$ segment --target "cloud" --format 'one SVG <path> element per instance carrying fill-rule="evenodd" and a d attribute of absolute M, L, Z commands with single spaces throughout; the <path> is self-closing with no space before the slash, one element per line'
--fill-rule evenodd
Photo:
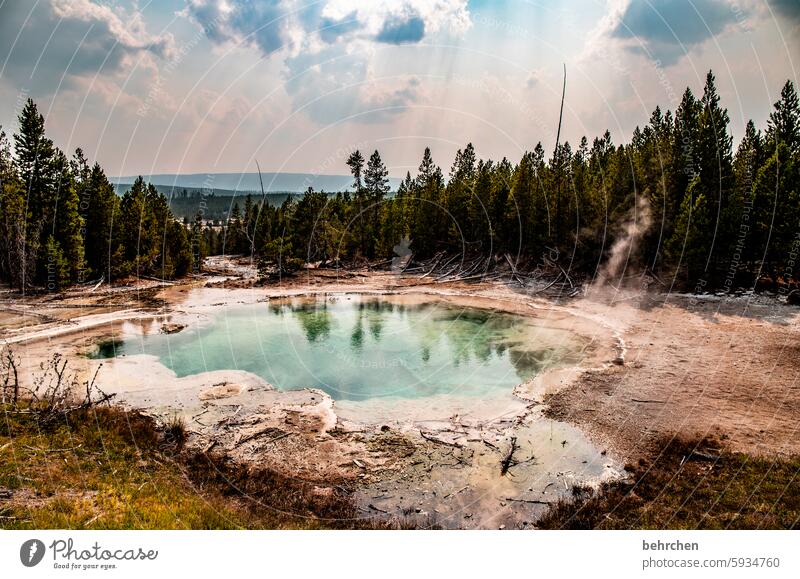
<path fill-rule="evenodd" d="M 608 32 L 611 37 L 620 40 L 629 52 L 644 54 L 666 65 L 674 64 L 693 47 L 699 45 L 724 31 L 736 22 L 736 13 L 728 2 L 717 0 L 631 0 L 612 16 Z"/>
<path fill-rule="evenodd" d="M 330 46 L 317 54 L 303 54 L 287 59 L 286 81 L 284 87 L 292 100 L 295 111 L 300 111 L 319 124 L 332 124 L 349 117 L 356 122 L 367 123 L 381 122 L 392 116 L 400 113 L 420 98 L 421 90 L 419 78 L 412 76 L 403 76 L 386 79 L 375 79 L 368 62 L 359 51 L 348 52 L 339 46 Z"/>
<path fill-rule="evenodd" d="M 292 38 L 291 29 L 292 12 L 290 3 L 279 0 L 265 0 L 256 2 L 249 0 L 234 1 L 220 0 L 189 0 L 184 13 L 200 25 L 213 42 L 220 44 L 229 42 L 257 48 L 264 54 L 270 54 L 289 44 Z"/>
<path fill-rule="evenodd" d="M 263 56 L 285 59 L 284 86 L 297 111 L 301 110 L 317 123 L 332 123 L 348 116 L 362 122 L 378 122 L 405 109 L 419 98 L 421 93 L 419 79 L 405 77 L 379 82 L 374 79 L 369 67 L 376 45 L 416 44 L 430 34 L 443 33 L 462 34 L 471 24 L 466 0 L 329 0 L 308 4 L 293 0 L 276 0 L 257 2 L 250 0 L 189 0 L 184 14 L 204 28 L 209 39 L 216 44 L 232 44 L 258 49 Z"/>
<path fill-rule="evenodd" d="M 140 13 L 96 4 L 88 0 L 48 0 L 32 4 L 27 2 L 11 0 L 0 5 L 0 53 L 7 58 L 2 75 L 12 80 L 20 87 L 37 95 L 52 94 L 63 75 L 69 84 L 80 76 L 112 75 L 128 71 L 132 64 L 143 59 L 145 66 L 152 65 L 153 59 L 169 57 L 174 49 L 174 40 L 171 34 L 155 35 L 148 33 Z"/>
<path fill-rule="evenodd" d="M 356 12 L 354 11 L 343 18 L 337 19 L 326 17 L 321 18 L 319 30 L 320 38 L 327 43 L 332 43 L 336 41 L 341 37 L 347 36 L 355 32 L 360 26 L 358 21 Z"/>
<path fill-rule="evenodd" d="M 370 2 L 355 0 L 329 0 L 322 10 L 322 15 L 331 18 L 340 18 L 346 14 L 354 18 L 359 24 L 359 29 L 354 33 L 353 37 L 391 44 L 412 43 L 421 41 L 426 35 L 446 30 L 455 34 L 463 34 L 472 24 L 466 0 L 377 0 Z"/>
<path fill-rule="evenodd" d="M 796 0 L 770 0 L 769 4 L 777 12 L 796 24 L 800 24 L 800 1 Z"/>
<path fill-rule="evenodd" d="M 418 42 L 424 37 L 425 31 L 425 22 L 419 15 L 409 15 L 402 18 L 393 18 L 385 21 L 383 27 L 376 36 L 376 41 L 393 44 L 413 43 Z"/>
<path fill-rule="evenodd" d="M 308 4 L 290 0 L 267 0 L 256 2 L 249 0 L 188 0 L 185 14 L 204 28 L 212 41 L 219 43 L 229 42 L 256 47 L 266 56 L 284 48 L 295 54 L 300 50 L 321 50 L 321 45 L 340 42 L 367 41 L 392 44 L 420 42 L 425 36 L 445 29 L 456 34 L 463 33 L 471 24 L 466 0 L 331 0 Z"/>

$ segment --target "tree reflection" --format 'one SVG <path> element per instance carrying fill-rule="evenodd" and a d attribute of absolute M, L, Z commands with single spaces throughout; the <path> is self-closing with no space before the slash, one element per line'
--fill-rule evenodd
<path fill-rule="evenodd" d="M 570 355 L 571 349 L 559 332 L 552 335 L 538 333 L 525 319 L 509 314 L 484 310 L 459 308 L 448 305 L 426 303 L 408 306 L 378 299 L 369 299 L 355 303 L 353 324 L 349 334 L 350 349 L 355 354 L 361 354 L 369 335 L 375 347 L 379 347 L 382 341 L 387 339 L 382 332 L 392 316 L 402 319 L 413 310 L 417 315 L 413 318 L 407 318 L 409 322 L 405 333 L 393 334 L 393 339 L 416 342 L 416 355 L 423 364 L 436 363 L 458 367 L 472 363 L 483 365 L 491 363 L 492 358 L 507 359 L 515 370 L 520 380 L 526 380 L 555 362 L 573 361 L 580 354 Z M 329 339 L 334 318 L 325 301 L 270 307 L 274 313 L 292 312 L 300 324 L 309 343 L 318 343 Z"/>
<path fill-rule="evenodd" d="M 292 310 L 295 316 L 301 325 L 308 341 L 312 343 L 319 341 L 323 341 L 328 338 L 331 328 L 331 315 L 328 310 L 326 303 L 320 304 L 305 304 L 293 307 Z"/>

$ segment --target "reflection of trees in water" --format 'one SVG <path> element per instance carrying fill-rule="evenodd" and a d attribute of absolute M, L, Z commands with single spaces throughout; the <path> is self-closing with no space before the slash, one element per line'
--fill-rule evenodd
<path fill-rule="evenodd" d="M 571 337 L 556 330 L 549 330 L 545 333 L 537 332 L 526 320 L 514 315 L 481 310 L 463 310 L 452 308 L 440 308 L 441 312 L 435 312 L 421 324 L 418 333 L 424 350 L 429 351 L 439 340 L 446 340 L 452 363 L 457 366 L 473 359 L 484 364 L 494 355 L 500 358 L 507 357 L 521 380 L 528 379 L 552 364 L 565 362 L 576 363 L 580 360 L 580 352 L 570 349 Z"/>
<path fill-rule="evenodd" d="M 363 346 L 364 336 L 363 323 L 363 319 L 361 314 L 359 313 L 352 331 L 350 339 L 351 347 L 355 352 L 360 352 Z"/>
<path fill-rule="evenodd" d="M 319 340 L 323 340 L 327 339 L 330 333 L 331 325 L 331 315 L 327 308 L 327 304 L 323 303 L 319 304 L 316 303 L 312 304 L 304 304 L 297 306 L 293 306 L 291 310 L 301 325 L 308 341 L 313 343 Z"/>
<path fill-rule="evenodd" d="M 271 313 L 278 316 L 282 316 L 288 307 L 284 304 L 276 303 L 268 303 L 268 308 Z"/>
<path fill-rule="evenodd" d="M 363 346 L 364 338 L 364 325 L 365 321 L 371 335 L 375 342 L 380 342 L 384 323 L 387 317 L 395 312 L 396 308 L 395 304 L 378 300 L 366 300 L 357 303 L 357 314 L 354 326 L 351 335 L 351 345 L 354 350 L 360 351 Z"/>
<path fill-rule="evenodd" d="M 362 316 L 366 317 L 370 333 L 375 341 L 379 343 L 384 323 L 387 316 L 395 313 L 395 305 L 389 302 L 384 302 L 377 300 L 359 303 L 359 309 Z"/>
<path fill-rule="evenodd" d="M 555 352 L 551 349 L 528 350 L 517 347 L 509 347 L 508 352 L 509 360 L 516 370 L 520 377 L 529 377 L 535 374 L 552 360 Z"/>
<path fill-rule="evenodd" d="M 552 339 L 542 343 L 545 338 L 529 331 L 530 327 L 525 320 L 513 315 L 475 309 L 462 309 L 430 303 L 410 306 L 374 299 L 354 303 L 355 317 L 350 336 L 350 347 L 354 353 L 361 353 L 368 333 L 377 345 L 381 340 L 383 329 L 390 316 L 406 317 L 411 310 L 420 315 L 409 321 L 412 334 L 417 339 L 419 356 L 423 362 L 428 363 L 436 346 L 442 343 L 449 353 L 449 363 L 458 366 L 474 360 L 479 363 L 486 363 L 494 356 L 500 358 L 507 357 L 521 379 L 527 379 L 554 362 L 570 361 L 578 355 L 572 355 L 565 343 L 555 348 Z M 271 310 L 277 314 L 293 313 L 301 325 L 309 342 L 313 343 L 327 339 L 331 333 L 332 317 L 325 301 L 290 305 L 286 304 L 271 305 Z"/>
<path fill-rule="evenodd" d="M 444 340 L 450 353 L 450 361 L 456 366 L 468 363 L 473 359 L 480 363 L 485 363 L 494 355 L 503 357 L 509 341 L 509 337 L 521 322 L 508 315 L 480 310 L 466 310 L 437 306 L 432 312 L 417 325 L 417 333 L 423 350 L 429 351 L 436 344 Z"/>

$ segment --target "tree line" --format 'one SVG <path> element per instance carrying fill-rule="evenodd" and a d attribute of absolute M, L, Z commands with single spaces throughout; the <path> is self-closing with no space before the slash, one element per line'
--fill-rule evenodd
<path fill-rule="evenodd" d="M 53 289 L 102 275 L 111 280 L 134 274 L 171 278 L 199 270 L 205 254 L 246 254 L 258 260 L 260 273 L 289 273 L 308 261 L 341 264 L 393 258 L 399 245 L 421 260 L 442 253 L 497 255 L 507 253 L 522 263 L 536 263 L 542 255 L 556 256 L 562 268 L 593 276 L 618 240 L 629 234 L 632 219 L 642 231 L 625 255 L 626 263 L 659 275 L 672 275 L 677 285 L 697 289 L 749 287 L 761 279 L 786 286 L 800 279 L 796 263 L 800 247 L 800 107 L 794 85 L 787 80 L 762 132 L 751 120 L 734 152 L 727 110 L 722 106 L 713 74 L 709 71 L 700 99 L 687 87 L 675 112 L 656 108 L 643 128 L 636 127 L 628 144 L 614 144 L 608 131 L 590 143 L 585 136 L 574 149 L 568 142 L 558 145 L 548 158 L 540 142 L 517 162 L 478 159 L 472 143 L 458 151 L 446 178 L 427 147 L 415 176 L 408 173 L 395 193 L 390 194 L 387 168 L 377 150 L 367 158 L 355 150 L 346 161 L 353 178 L 352 190 L 333 194 L 311 190 L 275 206 L 247 195 L 243 209 L 235 203 L 221 227 L 204 226 L 201 211 L 192 223 L 182 224 L 172 216 L 167 199 L 141 178 L 119 199 L 97 163 L 91 168 L 79 149 L 70 161 L 44 136 L 44 121 L 31 100 L 21 112 L 13 152 L 5 137 L 0 137 L 2 276 L 20 289 L 28 284 Z"/>
<path fill-rule="evenodd" d="M 33 100 L 28 99 L 18 118 L 18 130 L 13 136 L 13 148 L 4 132 L 0 130 L 0 276 L 20 291 L 39 287 L 51 291 L 59 291 L 72 284 L 123 278 L 133 274 L 171 279 L 187 274 L 201 256 L 191 248 L 192 232 L 174 219 L 164 196 L 140 177 L 122 197 L 118 196 L 99 164 L 90 165 L 80 148 L 69 158 L 45 135 L 44 120 Z"/>

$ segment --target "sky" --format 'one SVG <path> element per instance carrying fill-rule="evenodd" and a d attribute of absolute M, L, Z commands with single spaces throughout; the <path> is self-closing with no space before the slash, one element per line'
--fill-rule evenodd
<path fill-rule="evenodd" d="M 323 174 L 346 174 L 345 159 L 352 150 L 379 150 L 393 177 L 416 171 L 426 145 L 447 173 L 457 150 L 472 141 L 480 158 L 517 160 L 540 141 L 549 152 L 555 144 L 564 65 L 567 79 L 562 138 L 576 144 L 584 134 L 590 140 L 608 129 L 615 143 L 627 143 L 634 128 L 645 124 L 655 106 L 674 109 L 687 85 L 700 96 L 707 71 L 712 68 L 737 141 L 750 118 L 762 129 L 784 82 L 790 78 L 797 87 L 800 68 L 800 0 L 549 0 L 531 1 L 449 0 L 137 0 L 0 0 L 0 123 L 7 134 L 15 131 L 17 114 L 27 98 L 34 98 L 45 116 L 48 135 L 65 151 L 80 147 L 111 176 L 139 174 L 245 172 L 261 170 Z"/>

